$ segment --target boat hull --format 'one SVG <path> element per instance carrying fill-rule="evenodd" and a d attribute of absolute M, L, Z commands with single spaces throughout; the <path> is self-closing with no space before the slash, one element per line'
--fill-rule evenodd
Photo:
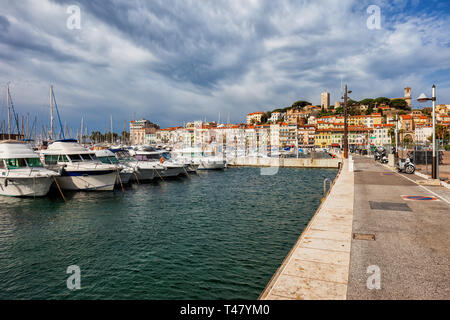
<path fill-rule="evenodd" d="M 198 170 L 221 170 L 225 168 L 225 163 L 222 161 L 206 161 L 208 162 L 201 161 L 198 167 Z"/>
<path fill-rule="evenodd" d="M 140 181 L 146 181 L 153 180 L 156 176 L 157 178 L 157 173 L 154 171 L 157 169 L 149 168 L 142 169 L 144 168 L 139 168 L 139 170 L 137 170 L 136 175 L 135 177 L 133 174 L 133 180 L 136 180 L 136 177 L 137 175 L 137 179 Z"/>
<path fill-rule="evenodd" d="M 120 175 L 120 179 L 122 183 L 123 184 L 127 184 L 129 183 L 131 178 L 133 175 L 134 174 L 130 172 L 126 173 L 121 172 Z M 120 182 L 116 182 L 119 184 L 120 184 Z"/>
<path fill-rule="evenodd" d="M 53 182 L 53 177 L 38 177 L 34 178 L 0 178 L 0 195 L 18 197 L 41 197 L 47 195 Z"/>
<path fill-rule="evenodd" d="M 160 173 L 162 177 L 176 177 L 186 173 L 185 172 L 184 167 L 168 167 L 164 170 L 161 170 Z"/>
<path fill-rule="evenodd" d="M 63 190 L 82 191 L 113 191 L 117 178 L 117 172 L 113 171 L 104 174 L 88 175 L 74 175 L 66 174 L 56 178 L 60 186 Z"/>

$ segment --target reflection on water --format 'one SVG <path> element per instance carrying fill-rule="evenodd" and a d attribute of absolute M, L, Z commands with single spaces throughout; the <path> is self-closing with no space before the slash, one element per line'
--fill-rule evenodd
<path fill-rule="evenodd" d="M 119 190 L 112 192 L 64 192 L 68 202 L 63 202 L 57 190 L 48 197 L 33 199 L 0 197 L 0 298 L 83 299 L 256 299 L 306 225 L 319 204 L 322 194 L 323 178 L 334 178 L 337 170 L 299 169 L 281 169 L 276 176 L 261 176 L 258 168 L 234 168 L 223 171 L 203 171 L 191 177 L 130 186 L 124 194 Z M 81 291 L 69 291 L 66 287 L 66 267 L 76 264 L 81 268 Z"/>

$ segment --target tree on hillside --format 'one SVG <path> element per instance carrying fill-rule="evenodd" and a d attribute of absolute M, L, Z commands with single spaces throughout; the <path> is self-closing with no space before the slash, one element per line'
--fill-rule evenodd
<path fill-rule="evenodd" d="M 389 104 L 390 106 L 390 107 L 402 110 L 405 110 L 410 109 L 407 102 L 403 99 L 396 98 L 398 99 L 391 99 Z"/>
<path fill-rule="evenodd" d="M 351 105 L 348 110 L 349 110 L 349 115 L 360 115 L 361 113 L 361 112 L 357 106 L 355 105 Z"/>
<path fill-rule="evenodd" d="M 385 97 L 379 97 L 375 99 L 374 98 L 374 102 L 375 102 L 377 106 L 379 106 L 383 104 L 390 105 L 390 101 L 391 101 L 389 98 Z"/>
<path fill-rule="evenodd" d="M 371 98 L 366 98 L 364 99 L 360 101 L 359 100 L 360 105 L 367 105 L 369 107 L 374 106 L 375 102 L 375 100 Z"/>
<path fill-rule="evenodd" d="M 300 100 L 295 102 L 294 102 L 291 107 L 291 108 L 300 109 L 301 109 L 308 105 L 311 105 L 311 103 L 307 101 Z"/>
<path fill-rule="evenodd" d="M 343 114 L 344 112 L 344 110 L 342 106 L 341 106 L 337 108 L 336 107 L 335 112 L 337 114 Z"/>
<path fill-rule="evenodd" d="M 358 105 L 359 103 L 359 102 L 352 99 L 348 99 L 347 102 L 347 106 L 350 107 L 355 106 L 353 105 Z"/>

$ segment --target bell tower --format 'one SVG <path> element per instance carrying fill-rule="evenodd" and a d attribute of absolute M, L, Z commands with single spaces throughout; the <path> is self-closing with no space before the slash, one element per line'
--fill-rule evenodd
<path fill-rule="evenodd" d="M 404 99 L 407 103 L 409 107 L 411 107 L 412 99 L 411 93 L 411 89 L 410 87 L 406 87 L 404 90 Z"/>

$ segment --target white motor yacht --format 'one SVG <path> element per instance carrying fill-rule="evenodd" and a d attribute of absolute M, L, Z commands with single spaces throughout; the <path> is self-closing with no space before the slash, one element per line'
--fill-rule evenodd
<path fill-rule="evenodd" d="M 67 140 L 59 140 L 49 145 L 47 149 L 41 151 L 41 158 L 47 168 L 56 171 L 62 175 L 56 178 L 63 190 L 88 190 L 109 191 L 113 190 L 120 170 L 119 166 L 112 164 L 104 164 L 97 159 L 94 152 L 78 144 L 76 140 L 69 139 Z"/>
<path fill-rule="evenodd" d="M 47 195 L 54 180 L 59 174 L 53 171 L 44 168 L 38 155 L 31 148 L 28 144 L 24 142 L 8 140 L 0 143 L 0 195 L 29 197 L 32 196 L 43 196 Z"/>
<path fill-rule="evenodd" d="M 105 150 L 96 150 L 95 153 L 96 156 L 99 161 L 105 164 L 117 165 L 120 169 L 119 178 L 120 176 L 120 181 L 116 181 L 116 184 L 122 183 L 123 184 L 128 184 L 135 171 L 133 167 L 125 165 L 119 162 L 119 160 L 117 159 L 115 154 L 111 151 L 107 149 L 103 149 Z"/>
<path fill-rule="evenodd" d="M 140 169 L 144 162 L 148 165 L 153 166 L 159 171 L 154 172 L 161 177 L 176 177 L 185 174 L 186 172 L 184 165 L 176 163 L 165 157 L 165 151 L 160 151 L 147 149 L 136 151 L 135 157 L 139 162 L 138 166 Z"/>

